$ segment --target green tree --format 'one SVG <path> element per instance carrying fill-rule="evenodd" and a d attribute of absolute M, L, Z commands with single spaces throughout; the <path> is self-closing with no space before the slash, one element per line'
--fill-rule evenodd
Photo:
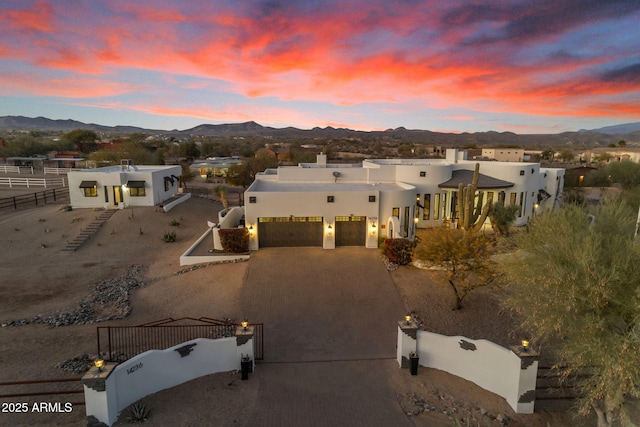
<path fill-rule="evenodd" d="M 550 344 L 558 363 L 567 366 L 563 371 L 563 378 L 577 374 L 586 374 L 575 379 L 580 394 L 579 411 L 583 415 L 593 411 L 597 414 L 599 427 L 610 426 L 620 420 L 628 426 L 624 409 L 625 397 L 634 398 L 640 397 L 640 287 L 639 242 L 634 237 L 636 213 L 618 199 L 607 199 L 603 204 L 587 212 L 583 208 L 573 205 L 537 218 L 528 231 L 517 236 L 516 243 L 520 251 L 502 261 L 499 270 L 509 288 L 505 302 L 506 307 L 518 314 L 522 320 L 522 327 L 529 332 L 534 340 Z"/>
<path fill-rule="evenodd" d="M 263 152 L 241 164 L 233 165 L 227 170 L 226 180 L 230 185 L 241 186 L 246 189 L 254 180 L 256 174 L 270 168 L 276 167 L 278 162 L 275 156 L 267 152 Z"/>
<path fill-rule="evenodd" d="M 626 141 L 622 140 L 621 139 L 618 143 L 618 147 L 626 147 Z"/>
<path fill-rule="evenodd" d="M 448 282 L 454 294 L 454 300 L 453 311 L 463 308 L 462 304 L 466 296 L 474 289 L 488 285 L 493 282 L 494 276 L 493 263 L 490 258 L 493 248 L 493 242 L 484 235 L 465 231 L 461 229 L 452 229 L 448 227 L 439 227 L 426 230 L 425 235 L 417 244 L 415 251 L 415 257 L 445 269 L 448 277 Z"/>
<path fill-rule="evenodd" d="M 67 133 L 61 138 L 72 143 L 75 145 L 77 151 L 84 153 L 90 153 L 96 151 L 98 147 L 96 141 L 98 139 L 96 134 L 94 131 L 83 129 L 77 129 Z"/>
<path fill-rule="evenodd" d="M 45 155 L 50 148 L 42 139 L 41 137 L 37 137 L 29 134 L 24 134 L 7 140 L 4 147 L 0 147 L 0 154 L 4 157 L 28 157 L 38 155 Z"/>
<path fill-rule="evenodd" d="M 521 208 L 517 205 L 513 205 L 505 206 L 504 202 L 497 202 L 492 205 L 488 215 L 493 229 L 495 233 L 501 236 L 508 236 L 509 234 L 511 224 L 515 221 L 517 214 Z"/>
<path fill-rule="evenodd" d="M 626 159 L 619 162 L 613 162 L 608 164 L 603 168 L 589 174 L 586 179 L 588 186 L 607 186 L 613 183 L 618 183 L 625 189 L 629 189 L 634 187 L 640 185 L 640 164 Z"/>
<path fill-rule="evenodd" d="M 560 160 L 561 160 L 566 163 L 571 161 L 575 158 L 575 154 L 573 150 L 569 148 L 565 148 L 560 151 L 559 156 Z"/>
<path fill-rule="evenodd" d="M 182 156 L 190 160 L 200 157 L 200 150 L 195 142 L 191 141 L 192 142 L 187 142 L 179 144 L 180 153 Z"/>

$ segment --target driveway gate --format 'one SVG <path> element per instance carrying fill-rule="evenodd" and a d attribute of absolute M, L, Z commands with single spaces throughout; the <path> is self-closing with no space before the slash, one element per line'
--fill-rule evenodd
<path fill-rule="evenodd" d="M 187 341 L 199 338 L 215 339 L 235 336 L 237 326 L 241 324 L 221 320 L 202 317 L 198 319 L 186 317 L 178 319 L 168 318 L 136 326 L 97 326 L 97 335 L 98 354 L 107 353 L 106 360 L 121 363 L 139 354 L 152 349 L 160 350 L 172 347 Z M 252 323 L 254 330 L 254 356 L 256 360 L 263 360 L 263 323 Z"/>

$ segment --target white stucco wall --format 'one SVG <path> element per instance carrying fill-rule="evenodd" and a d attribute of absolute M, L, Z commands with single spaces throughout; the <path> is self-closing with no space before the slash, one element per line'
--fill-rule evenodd
<path fill-rule="evenodd" d="M 498 199 L 500 191 L 504 191 L 506 205 L 512 204 L 511 194 L 515 195 L 514 204 L 522 206 L 514 225 L 521 226 L 529 222 L 538 211 L 554 207 L 552 202 L 537 207 L 539 190 L 544 187 L 555 201 L 564 183 L 557 186 L 558 170 L 544 174 L 538 163 L 506 162 L 487 162 L 466 160 L 466 153 L 449 149 L 445 159 L 374 159 L 364 160 L 361 165 L 334 165 L 321 163 L 309 164 L 298 167 L 281 167 L 257 175 L 255 182 L 245 191 L 247 227 L 253 226 L 255 231 L 251 240 L 251 249 L 258 249 L 257 220 L 261 217 L 316 216 L 323 217 L 325 231 L 323 248 L 335 248 L 335 236 L 330 236 L 326 231 L 329 226 L 335 229 L 335 217 L 346 215 L 366 216 L 368 220 L 368 229 L 375 220 L 379 224 L 377 236 L 368 235 L 366 247 L 377 247 L 377 237 L 389 237 L 388 225 L 392 223 L 397 234 L 402 236 L 406 225 L 410 239 L 414 236 L 415 229 L 437 226 L 450 216 L 453 189 L 443 189 L 438 186 L 451 179 L 454 170 L 474 170 L 476 163 L 480 163 L 480 173 L 514 184 L 509 188 L 482 191 L 493 191 L 494 201 Z M 416 200 L 417 196 L 421 205 L 425 205 L 425 195 L 429 195 L 429 219 L 424 218 L 424 209 L 417 207 Z M 368 201 L 368 195 L 377 195 L 375 213 Z M 398 208 L 397 225 L 395 220 L 390 221 L 394 208 Z M 330 195 L 334 196 L 334 203 L 327 203 L 325 198 Z M 409 207 L 409 222 L 405 216 L 405 210 Z M 441 196 L 436 204 L 436 195 Z M 256 203 L 250 201 L 254 196 Z"/>
<path fill-rule="evenodd" d="M 379 229 L 379 220 L 378 209 L 380 197 L 380 191 L 374 186 L 359 185 L 356 190 L 352 185 L 338 183 L 305 186 L 302 183 L 296 192 L 295 185 L 286 187 L 283 191 L 277 191 L 280 187 L 275 183 L 263 192 L 258 184 L 252 185 L 245 193 L 245 224 L 247 228 L 252 227 L 254 231 L 250 239 L 250 249 L 254 250 L 258 249 L 259 236 L 258 231 L 258 218 L 263 217 L 315 216 L 323 218 L 323 247 L 329 249 L 335 247 L 335 216 L 367 216 L 367 232 L 366 247 L 377 247 L 377 232 L 372 235 L 372 224 L 376 224 L 375 229 Z M 334 196 L 334 202 L 327 202 L 327 196 Z M 369 196 L 376 196 L 376 202 L 369 202 Z M 256 197 L 256 203 L 250 203 L 250 197 Z M 333 231 L 330 236 L 327 229 L 330 224 Z"/>
<path fill-rule="evenodd" d="M 417 346 L 420 365 L 445 371 L 473 382 L 481 387 L 505 398 L 514 411 L 521 413 L 533 413 L 533 403 L 519 404 L 519 397 L 535 387 L 537 372 L 537 361 L 524 371 L 521 368 L 521 359 L 512 351 L 486 340 L 474 340 L 460 336 L 445 336 L 425 331 L 417 331 Z M 461 348 L 464 345 L 475 347 L 475 350 Z"/>
<path fill-rule="evenodd" d="M 178 193 L 179 182 L 174 178 L 174 183 L 169 185 L 166 191 L 164 185 L 164 177 L 181 176 L 181 166 L 131 166 L 127 167 L 114 166 L 108 167 L 75 171 L 68 172 L 70 203 L 75 208 L 98 208 L 115 206 L 113 186 L 121 187 L 124 206 L 154 206 Z M 128 181 L 145 181 L 145 195 L 132 197 L 126 185 Z M 97 197 L 85 197 L 83 188 L 79 188 L 82 181 L 96 181 Z M 108 195 L 105 201 L 105 190 Z"/>
<path fill-rule="evenodd" d="M 92 415 L 105 424 L 112 425 L 121 411 L 147 395 L 172 387 L 205 375 L 221 372 L 240 370 L 242 356 L 247 355 L 254 362 L 253 340 L 249 339 L 243 344 L 239 345 L 236 336 L 214 340 L 201 338 L 185 342 L 165 350 L 151 350 L 138 355 L 115 367 L 105 381 L 106 390 L 99 392 L 85 386 L 85 401 L 87 415 Z M 191 350 L 184 358 L 176 349 L 191 345 Z M 249 334 L 254 334 L 251 328 Z"/>

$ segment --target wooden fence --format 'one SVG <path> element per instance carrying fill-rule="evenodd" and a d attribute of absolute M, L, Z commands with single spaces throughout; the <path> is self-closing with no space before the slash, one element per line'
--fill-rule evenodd
<path fill-rule="evenodd" d="M 38 402 L 44 399 L 54 399 L 47 396 L 56 396 L 56 401 L 62 397 L 68 400 L 74 395 L 79 395 L 76 401 L 70 402 L 73 406 L 85 404 L 84 399 L 84 390 L 82 385 L 81 378 L 76 378 L 51 379 L 43 380 L 20 381 L 6 382 L 0 382 L 0 397 L 3 401 L 7 400 L 25 402 L 29 400 L 32 402 Z M 31 403 L 27 406 L 31 407 Z"/>
<path fill-rule="evenodd" d="M 21 207 L 30 207 L 44 205 L 54 203 L 68 203 L 70 200 L 69 192 L 67 188 L 54 188 L 39 192 L 10 197 L 0 198 L 0 211 L 4 209 L 13 209 L 15 210 Z"/>
<path fill-rule="evenodd" d="M 51 187 L 66 187 L 67 183 L 66 179 L 64 178 L 44 179 L 46 178 L 27 178 L 5 177 L 0 177 L 0 186 L 8 186 L 9 188 L 20 187 L 25 187 L 29 188 L 34 187 L 42 187 L 46 188 Z"/>

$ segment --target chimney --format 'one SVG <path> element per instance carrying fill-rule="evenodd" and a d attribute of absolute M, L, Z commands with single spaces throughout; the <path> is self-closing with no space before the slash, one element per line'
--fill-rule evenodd
<path fill-rule="evenodd" d="M 320 154 L 317 154 L 317 165 L 322 166 L 326 166 L 327 162 L 327 155 L 321 152 Z"/>

